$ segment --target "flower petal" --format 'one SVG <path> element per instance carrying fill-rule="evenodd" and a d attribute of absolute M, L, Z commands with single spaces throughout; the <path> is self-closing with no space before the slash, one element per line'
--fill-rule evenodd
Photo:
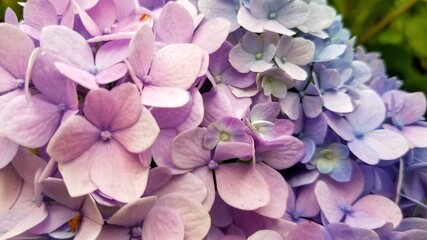
<path fill-rule="evenodd" d="M 257 170 L 248 165 L 236 163 L 220 165 L 215 171 L 217 184 L 217 189 L 220 196 L 226 203 L 233 207 L 244 210 L 253 210 L 267 205 L 270 201 L 270 193 L 268 185 L 262 174 Z"/>
<path fill-rule="evenodd" d="M 157 197 L 155 196 L 150 196 L 142 198 L 130 203 L 123 206 L 108 219 L 107 223 L 110 224 L 127 227 L 134 226 L 141 224 L 144 219 L 156 203 Z"/>
<path fill-rule="evenodd" d="M 158 137 L 160 130 L 155 120 L 149 111 L 144 107 L 141 116 L 138 122 L 132 126 L 128 128 L 116 131 L 113 134 L 113 138 L 122 144 L 125 148 L 131 152 L 135 153 L 139 153 L 144 151 L 150 147 Z"/>
<path fill-rule="evenodd" d="M 189 89 L 197 78 L 202 65 L 203 52 L 199 47 L 192 44 L 171 44 L 162 48 L 155 54 L 149 75 L 152 79 L 152 83 L 154 86 L 165 87 L 171 87 L 185 89 Z M 185 71 L 181 70 L 185 69 Z"/>
<path fill-rule="evenodd" d="M 84 118 L 80 116 L 72 116 L 69 120 L 65 121 L 57 131 L 50 141 L 47 148 L 47 153 L 56 161 L 60 162 L 64 162 L 72 160 L 82 154 L 90 148 L 99 138 L 99 130 L 91 124 Z"/>
<path fill-rule="evenodd" d="M 182 169 L 191 169 L 200 166 L 206 165 L 211 158 L 211 152 L 207 149 L 203 147 L 204 136 L 207 129 L 204 128 L 196 128 L 181 133 L 174 138 L 172 145 L 172 159 L 174 164 L 178 167 Z M 190 148 L 188 146 L 194 146 Z"/>
<path fill-rule="evenodd" d="M 181 4 L 173 2 L 168 2 L 162 9 L 159 17 L 155 23 L 156 30 L 156 34 L 159 40 L 167 44 L 174 43 L 189 43 L 193 36 L 194 26 L 194 22 L 192 17 L 188 11 Z"/>
<path fill-rule="evenodd" d="M 190 96 L 188 91 L 179 88 L 171 87 L 166 87 L 146 86 L 143 90 L 141 96 L 141 100 L 144 105 L 148 106 L 164 108 L 173 108 L 182 107 L 190 101 Z"/>
<path fill-rule="evenodd" d="M 0 65 L 4 68 L 16 78 L 21 79 L 25 79 L 25 76 L 28 64 L 28 61 L 35 47 L 33 41 L 23 32 L 16 27 L 12 25 L 4 23 L 0 23 Z"/>
<path fill-rule="evenodd" d="M 78 33 L 64 26 L 51 25 L 44 28 L 41 33 L 40 40 L 40 46 L 43 51 L 48 51 L 57 55 L 61 56 L 65 58 L 74 64 L 83 68 L 88 69 L 94 66 L 94 59 L 92 51 L 90 47 L 84 38 Z"/>
<path fill-rule="evenodd" d="M 137 77 L 141 78 L 148 75 L 149 68 L 150 69 L 154 54 L 154 35 L 151 28 L 148 24 L 143 24 L 135 33 L 132 38 L 129 44 L 128 59 L 129 62 L 133 67 L 137 76 Z"/>
<path fill-rule="evenodd" d="M 138 155 L 130 153 L 114 140 L 110 140 L 109 142 L 99 142 L 92 147 L 96 155 L 91 159 L 92 163 L 90 170 L 90 176 L 93 182 L 101 192 L 114 199 L 126 203 L 135 200 L 141 197 L 146 187 L 148 176 L 148 169 L 141 164 L 139 160 Z M 115 178 L 111 178 L 111 176 L 115 176 Z"/>
<path fill-rule="evenodd" d="M 262 163 L 260 163 L 255 165 L 256 169 L 262 174 L 267 183 L 269 187 L 271 201 L 265 206 L 257 209 L 254 211 L 262 215 L 270 218 L 279 219 L 283 217 L 287 208 L 287 204 L 284 200 L 288 198 L 288 194 L 289 189 L 288 185 L 285 180 L 279 172 L 272 168 Z"/>
<path fill-rule="evenodd" d="M 209 54 L 213 53 L 220 48 L 221 44 L 225 41 L 228 35 L 230 27 L 230 22 L 222 18 L 214 18 L 200 25 L 194 34 L 193 38 L 192 43 L 198 46 L 209 53 Z"/>
<path fill-rule="evenodd" d="M 13 141 L 22 146 L 36 148 L 45 145 L 50 139 L 55 132 L 62 118 L 62 113 L 58 110 L 57 106 L 50 104 L 41 94 L 33 96 L 29 102 L 24 95 L 15 98 L 3 109 L 1 122 L 3 126 L 8 126 L 3 129 L 3 134 Z"/>

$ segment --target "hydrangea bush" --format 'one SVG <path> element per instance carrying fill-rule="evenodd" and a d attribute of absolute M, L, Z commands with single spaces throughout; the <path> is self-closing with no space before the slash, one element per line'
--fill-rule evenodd
<path fill-rule="evenodd" d="M 0 239 L 207 239 L 211 240 L 312 239 L 427 239 L 426 201 L 427 181 L 427 125 L 423 120 L 427 98 L 421 93 L 408 93 L 398 89 L 403 84 L 397 78 L 388 76 L 379 54 L 365 52 L 342 26 L 341 17 L 323 0 L 180 0 L 176 1 L 126 0 L 28 0 L 24 5 L 24 18 L 20 22 L 12 10 L 7 10 L 4 22 L 0 26 Z"/>

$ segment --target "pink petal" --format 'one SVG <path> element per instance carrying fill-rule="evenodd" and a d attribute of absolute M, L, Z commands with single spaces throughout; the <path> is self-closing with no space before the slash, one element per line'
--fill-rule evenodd
<path fill-rule="evenodd" d="M 270 193 L 268 184 L 261 173 L 257 170 L 247 165 L 235 163 L 220 165 L 215 171 L 217 183 L 217 190 L 222 199 L 228 204 L 233 207 L 244 210 L 253 210 L 267 205 L 270 201 Z"/>
<path fill-rule="evenodd" d="M 257 121 L 265 121 L 274 122 L 277 118 L 280 113 L 280 106 L 278 103 L 274 102 L 272 103 L 260 103 L 254 106 L 251 111 L 250 114 L 250 119 L 252 123 L 256 122 Z"/>
<path fill-rule="evenodd" d="M 17 81 L 15 77 L 11 75 L 8 71 L 1 66 L 0 67 L 0 76 L 2 80 L 1 82 L 0 80 L 0 91 L 2 92 L 6 92 L 17 89 Z"/>
<path fill-rule="evenodd" d="M 97 28 L 102 30 L 106 29 L 110 29 L 111 26 L 115 23 L 116 19 L 116 8 L 115 4 L 113 0 L 99 0 L 97 4 L 93 7 L 87 11 L 88 14 L 96 24 Z"/>
<path fill-rule="evenodd" d="M 180 217 L 178 213 L 169 208 L 165 207 L 157 207 L 153 208 L 147 216 L 144 222 L 141 234 L 142 239 L 164 240 L 162 239 L 179 240 L 184 239 L 184 234 L 185 228 L 183 222 Z"/>
<path fill-rule="evenodd" d="M 59 14 L 62 14 L 62 18 L 60 24 L 61 25 L 71 28 L 73 28 L 75 19 L 74 16 L 74 9 L 73 5 L 70 0 L 69 2 L 63 5 L 62 8 L 64 9 L 57 10 L 58 15 Z M 58 8 L 57 6 L 58 4 L 54 6 L 57 8 Z M 52 4 L 55 0 L 52 0 Z M 57 1 L 59 0 L 56 0 Z"/>
<path fill-rule="evenodd" d="M 182 170 L 178 169 L 176 165 L 173 163 L 171 153 L 171 147 L 173 139 L 175 138 L 177 134 L 175 130 L 171 129 L 167 129 L 165 130 L 161 130 L 157 140 L 155 142 L 151 148 L 153 158 L 156 164 L 161 167 L 165 167 L 169 169 L 174 173 L 178 173 L 187 172 L 187 170 Z"/>
<path fill-rule="evenodd" d="M 60 162 L 64 162 L 72 160 L 76 158 L 82 154 L 90 148 L 99 138 L 99 134 L 100 130 L 95 127 L 84 118 L 80 116 L 73 116 L 62 125 L 57 131 L 50 141 L 47 148 L 47 153 L 56 161 Z"/>
<path fill-rule="evenodd" d="M 213 171 L 206 167 L 199 167 L 195 169 L 190 172 L 196 175 L 199 179 L 203 181 L 205 186 L 207 190 L 207 193 L 205 198 L 202 203 L 205 209 L 209 211 L 214 203 L 215 199 L 216 192 L 215 189 L 215 185 L 212 172 Z"/>
<path fill-rule="evenodd" d="M 379 95 L 375 92 L 371 90 L 364 90 L 357 93 L 360 95 L 360 101 L 359 103 L 353 112 L 346 114 L 346 118 L 349 124 L 356 130 L 365 133 L 369 132 L 377 128 L 384 120 L 386 112 L 385 106 L 383 101 Z"/>
<path fill-rule="evenodd" d="M 96 64 L 96 65 L 99 69 L 103 69 L 114 65 L 117 63 L 121 62 L 126 58 L 129 45 L 129 41 L 127 40 L 118 40 L 116 41 L 111 41 L 106 43 L 100 47 L 96 54 L 95 60 Z"/>
<path fill-rule="evenodd" d="M 270 202 L 266 206 L 256 209 L 255 212 L 264 216 L 276 219 L 282 218 L 287 208 L 287 203 L 283 200 L 288 198 L 288 194 L 289 189 L 288 185 L 285 180 L 279 172 L 266 165 L 261 163 L 255 165 L 256 169 L 262 174 L 269 187 L 270 195 Z"/>
<path fill-rule="evenodd" d="M 379 129 L 366 134 L 362 140 L 365 144 L 371 147 L 378 155 L 379 159 L 384 160 L 391 160 L 396 159 L 404 155 L 409 149 L 406 139 L 400 135 L 394 132 L 387 130 Z"/>
<path fill-rule="evenodd" d="M 190 88 L 196 79 L 201 68 L 203 52 L 199 47 L 192 44 L 170 44 L 158 51 L 154 57 L 150 73 L 150 77 L 152 78 L 152 83 L 154 86 L 165 87 L 171 87 L 185 89 Z M 181 70 L 185 68 L 185 72 Z"/>
<path fill-rule="evenodd" d="M 351 177 L 350 181 L 346 182 L 338 182 L 330 178 L 322 177 L 322 181 L 326 183 L 331 191 L 338 193 L 344 199 L 346 203 L 353 203 L 362 193 L 364 189 L 365 183 L 363 174 L 361 169 L 358 164 L 352 162 L 352 170 Z"/>
<path fill-rule="evenodd" d="M 344 221 L 344 222 L 350 226 L 355 228 L 370 229 L 376 229 L 381 227 L 385 225 L 386 223 L 385 219 L 369 216 L 366 212 L 356 211 L 351 214 L 352 215 L 347 215 Z"/>
<path fill-rule="evenodd" d="M 24 216 L 14 215 L 10 216 L 10 219 L 16 221 L 16 217 L 21 218 L 15 223 L 17 224 L 3 235 L 0 236 L 3 239 L 10 239 L 21 234 L 35 226 L 41 222 L 47 217 L 48 213 L 46 208 L 44 204 L 43 204 L 39 207 L 35 206 L 35 204 L 32 205 L 27 208 L 28 212 L 29 210 L 28 214 L 22 215 Z"/>
<path fill-rule="evenodd" d="M 69 109 L 77 109 L 78 105 L 78 100 L 77 96 L 76 85 L 66 77 L 61 74 L 56 68 L 54 64 L 62 59 L 61 57 L 47 52 L 44 52 L 38 57 L 33 66 L 31 74 L 32 81 L 38 90 L 48 98 L 50 102 L 58 104 L 62 103 L 67 104 Z"/>
<path fill-rule="evenodd" d="M 427 129 L 426 127 L 416 126 L 405 126 L 401 132 L 401 133 L 405 138 L 409 140 L 410 143 L 414 146 L 419 148 L 423 148 L 427 147 Z"/>
<path fill-rule="evenodd" d="M 259 33 L 264 32 L 264 26 L 267 21 L 268 23 L 268 19 L 258 19 L 252 16 L 249 10 L 245 7 L 241 7 L 239 11 L 238 10 L 237 20 L 240 25 L 251 32 Z"/>
<path fill-rule="evenodd" d="M 318 181 L 315 188 L 315 192 L 317 200 L 320 206 L 322 212 L 327 220 L 332 223 L 339 222 L 341 221 L 345 214 L 340 208 L 340 205 L 346 204 L 346 202 L 338 195 L 334 195 L 333 193 L 326 184 L 326 183 L 322 181 Z"/>
<path fill-rule="evenodd" d="M 119 142 L 129 151 L 135 153 L 139 153 L 144 151 L 150 147 L 158 137 L 160 130 L 155 120 L 149 111 L 144 107 L 141 116 L 138 122 L 132 126 L 128 128 L 116 131 L 113 134 L 113 138 Z"/>
<path fill-rule="evenodd" d="M 46 163 L 45 160 L 40 158 L 36 155 L 24 148 L 20 148 L 17 153 L 15 157 L 11 162 L 18 174 L 23 179 L 26 184 L 30 185 L 33 189 L 38 183 L 36 179 L 37 173 L 46 167 Z"/>
<path fill-rule="evenodd" d="M 171 87 L 163 87 L 149 86 L 145 86 L 142 91 L 141 100 L 143 104 L 147 106 L 167 108 L 172 108 L 181 107 L 188 103 L 190 99 L 189 93 L 185 90 L 179 88 Z"/>
<path fill-rule="evenodd" d="M 174 211 L 178 214 L 181 219 L 184 226 L 184 239 L 193 239 L 191 240 L 203 239 L 207 234 L 209 230 L 210 226 L 210 216 L 200 203 L 195 201 L 190 198 L 185 197 L 179 194 L 171 194 L 162 197 L 157 201 L 156 207 L 168 208 Z"/>
<path fill-rule="evenodd" d="M 75 211 L 54 202 L 54 203 L 50 204 L 47 208 L 48 213 L 46 218 L 39 224 L 30 230 L 30 232 L 36 234 L 40 234 L 49 233 L 54 231 L 62 225 L 64 224 L 72 218 L 76 212 Z"/>
<path fill-rule="evenodd" d="M 0 195 L 2 200 L 0 203 L 0 214 L 10 209 L 15 203 L 21 191 L 22 186 L 23 182 L 19 175 L 14 168 L 12 164 L 0 169 Z"/>
<path fill-rule="evenodd" d="M 17 26 L 18 24 L 19 26 L 19 23 L 18 18 L 16 14 L 11 8 L 7 7 L 6 11 L 5 12 L 5 17 L 4 15 L 5 23 L 6 23 Z"/>
<path fill-rule="evenodd" d="M 79 156 L 72 161 L 62 162 L 58 162 L 58 168 L 63 178 L 69 194 L 72 197 L 78 197 L 92 192 L 96 190 L 97 188 L 92 181 L 90 177 L 90 169 L 92 161 L 97 155 L 97 149 L 96 145 L 94 145 Z"/>
<path fill-rule="evenodd" d="M 80 6 L 81 6 L 81 8 L 86 10 L 91 8 L 95 6 L 100 0 L 78 0 L 74 1 Z"/>
<path fill-rule="evenodd" d="M 410 124 L 420 120 L 423 116 L 426 110 L 427 104 L 426 99 L 423 93 L 419 92 L 415 93 L 411 93 L 405 96 L 404 98 L 405 100 L 403 104 L 396 115 L 396 118 L 403 122 L 405 124 Z"/>
<path fill-rule="evenodd" d="M 214 203 L 209 213 L 210 213 L 212 224 L 212 226 L 222 227 L 226 227 L 233 223 L 232 208 L 225 203 L 218 194 L 216 194 Z"/>
<path fill-rule="evenodd" d="M 295 225 L 297 226 L 287 235 L 287 239 L 300 239 L 321 240 L 327 240 L 331 239 L 324 229 L 324 227 L 323 226 L 313 222 L 309 221 Z"/>
<path fill-rule="evenodd" d="M 123 63 L 119 63 L 104 69 L 97 74 L 95 79 L 97 83 L 102 84 L 107 84 L 115 81 L 125 76 L 128 71 L 128 70 L 127 66 Z"/>
<path fill-rule="evenodd" d="M 82 24 L 87 31 L 91 36 L 97 36 L 102 35 L 102 33 L 95 22 L 83 8 L 84 8 L 84 1 L 80 1 L 83 3 L 79 3 L 74 1 L 72 2 L 74 6 L 74 7 L 80 18 Z M 93 3 L 96 3 L 100 0 L 95 0 L 97 1 Z"/>
<path fill-rule="evenodd" d="M 301 113 L 302 109 L 300 102 L 300 98 L 298 94 L 296 93 L 288 92 L 285 97 L 286 98 L 279 99 L 279 104 L 280 102 L 282 112 L 288 116 L 290 120 L 295 120 L 299 118 Z"/>
<path fill-rule="evenodd" d="M 87 71 L 77 67 L 65 63 L 59 62 L 55 62 L 55 66 L 60 73 L 66 77 L 72 80 L 78 84 L 88 89 L 98 89 L 99 87 L 96 80 L 96 76 L 92 74 Z"/>
<path fill-rule="evenodd" d="M 191 95 L 192 99 L 192 105 L 189 113 L 187 117 L 184 122 L 181 123 L 177 128 L 177 130 L 181 132 L 187 130 L 194 128 L 200 125 L 203 119 L 204 111 L 204 106 L 202 97 L 198 89 L 192 87 L 189 91 Z"/>
<path fill-rule="evenodd" d="M 211 151 L 203 147 L 204 136 L 206 131 L 206 128 L 196 128 L 181 133 L 173 139 L 172 148 L 172 160 L 174 164 L 178 167 L 182 169 L 191 169 L 197 167 L 206 165 L 211 158 Z M 194 146 L 190 148 L 188 146 Z"/>
<path fill-rule="evenodd" d="M 373 165 L 377 164 L 379 161 L 378 153 L 372 148 L 363 141 L 361 140 L 355 139 L 347 143 L 347 145 L 350 151 L 357 157 L 364 162 Z"/>
<path fill-rule="evenodd" d="M 159 198 L 166 195 L 175 193 L 180 194 L 187 196 L 191 196 L 191 199 L 201 203 L 205 199 L 207 192 L 206 187 L 204 183 L 200 178 L 196 176 L 191 173 L 186 173 L 186 174 L 174 176 L 169 182 L 157 191 L 151 194 L 154 196 L 158 196 Z"/>
<path fill-rule="evenodd" d="M 148 24 L 144 24 L 136 31 L 131 40 L 129 44 L 128 59 L 129 63 L 133 66 L 137 77 L 141 78 L 147 75 L 150 68 L 151 64 L 154 54 L 154 35 L 149 25 Z"/>
<path fill-rule="evenodd" d="M 16 78 L 25 79 L 25 75 L 27 68 L 29 59 L 32 52 L 34 48 L 34 44 L 32 40 L 23 32 L 14 26 L 9 24 L 4 23 L 0 23 L 0 66 L 4 67 L 4 68 Z"/>
<path fill-rule="evenodd" d="M 284 240 L 284 238 L 278 233 L 275 231 L 266 229 L 264 230 L 260 230 L 256 232 L 247 238 L 249 239 L 247 240 L 263 240 L 267 239 L 272 240 Z"/>
<path fill-rule="evenodd" d="M 307 77 L 307 73 L 304 69 L 297 65 L 290 62 L 286 62 L 285 64 L 281 63 L 281 61 L 276 61 L 276 62 L 280 68 L 286 72 L 286 74 L 287 74 L 294 79 L 299 80 L 305 80 Z"/>
<path fill-rule="evenodd" d="M 313 217 L 317 215 L 320 211 L 320 207 L 315 194 L 315 184 L 311 184 L 303 187 L 298 191 L 298 194 L 295 205 L 295 211 L 299 212 L 301 217 Z"/>
<path fill-rule="evenodd" d="M 366 195 L 355 203 L 353 207 L 355 211 L 360 211 L 366 213 L 371 217 L 381 218 L 388 222 L 392 223 L 394 227 L 398 226 L 402 218 L 402 213 L 400 208 L 393 202 L 389 199 L 385 197 L 378 195 Z"/>
<path fill-rule="evenodd" d="M 77 210 L 78 209 L 82 206 L 84 199 L 84 197 L 78 197 L 74 198 L 69 195 L 67 188 L 63 180 L 62 179 L 54 178 L 49 177 L 41 182 L 40 184 L 42 189 L 44 193 L 45 194 L 57 202 L 71 209 Z"/>
<path fill-rule="evenodd" d="M 40 31 L 46 26 L 51 25 L 57 25 L 58 23 L 57 15 L 55 7 L 47 0 L 33 0 L 27 2 L 24 9 L 23 14 L 24 19 L 25 23 L 31 26 Z"/>
<path fill-rule="evenodd" d="M 100 224 L 84 216 L 82 219 L 82 221 L 80 224 L 75 236 L 75 239 L 95 239 L 100 233 L 102 229 L 102 224 Z"/>
<path fill-rule="evenodd" d="M 90 176 L 93 182 L 101 192 L 114 199 L 126 203 L 135 200 L 141 197 L 145 189 L 147 181 L 149 169 L 144 167 L 139 161 L 138 155 L 130 153 L 114 140 L 110 140 L 109 142 L 99 142 L 93 146 L 91 150 L 95 153 L 91 160 L 92 164 L 90 168 Z M 111 178 L 111 176 L 115 176 L 115 178 Z"/>
<path fill-rule="evenodd" d="M 217 85 L 217 91 L 211 91 L 202 95 L 205 109 L 204 118 L 202 125 L 207 126 L 211 123 L 216 121 L 223 117 L 234 117 L 238 119 L 242 119 L 247 113 L 249 107 L 252 103 L 252 100 L 249 98 L 238 98 L 233 95 L 230 90 L 229 87 L 224 84 L 219 84 L 221 85 Z"/>
<path fill-rule="evenodd" d="M 113 93 L 103 88 L 101 88 L 96 90 L 92 90 L 86 95 L 85 102 L 83 109 L 83 113 L 88 120 L 99 129 L 103 129 L 112 130 L 113 122 L 117 115 L 116 110 L 116 106 L 123 107 L 117 103 Z M 130 124 L 126 126 L 127 128 Z M 112 104 L 105 104 L 110 103 Z"/>
<path fill-rule="evenodd" d="M 156 28 L 156 34 L 160 41 L 168 44 L 173 43 L 189 43 L 193 35 L 194 27 L 194 23 L 192 18 L 189 12 L 181 5 L 177 3 L 173 2 L 169 2 L 164 6 L 158 19 L 155 26 Z"/>
<path fill-rule="evenodd" d="M 282 24 L 275 20 L 268 20 L 264 25 L 264 29 L 268 31 L 273 32 L 279 33 L 287 36 L 291 36 L 295 34 L 295 32 L 284 26 Z"/>
<path fill-rule="evenodd" d="M 256 150 L 256 151 L 260 158 L 260 160 L 266 163 L 270 166 L 276 169 L 285 169 L 290 167 L 297 163 L 301 159 L 303 152 L 304 144 L 299 140 L 293 137 L 289 136 L 283 136 L 283 138 L 279 140 L 274 141 L 264 145 L 260 145 Z"/>
<path fill-rule="evenodd" d="M 347 113 L 352 112 L 354 108 L 351 100 L 350 96 L 345 93 L 339 92 L 330 92 L 328 91 L 323 94 L 324 105 L 325 107 L 326 108 L 334 112 L 343 113 Z"/>
<path fill-rule="evenodd" d="M 140 104 L 140 99 L 139 92 L 134 84 L 126 83 L 120 85 L 113 88 L 110 93 L 114 98 L 115 106 L 114 106 L 116 113 L 112 119 L 111 126 L 112 131 L 118 130 L 130 127 L 138 122 L 142 116 L 148 118 L 152 117 L 147 113 L 145 108 Z"/>
<path fill-rule="evenodd" d="M 332 130 L 345 140 L 350 141 L 354 139 L 354 135 L 352 127 L 345 119 L 341 117 L 336 114 L 329 112 L 325 112 L 324 115 L 326 118 L 328 124 L 332 129 Z"/>
<path fill-rule="evenodd" d="M 144 196 L 151 196 L 152 193 L 158 190 L 167 184 L 172 177 L 172 173 L 169 168 L 165 167 L 157 167 L 150 169 L 149 176 L 146 189 L 144 193 Z"/>
<path fill-rule="evenodd" d="M 81 208 L 81 212 L 84 216 L 101 225 L 104 224 L 103 216 L 102 216 L 97 204 L 94 199 L 91 195 L 87 195 L 85 200 Z"/>
<path fill-rule="evenodd" d="M 55 132 L 60 122 L 62 115 L 58 108 L 45 100 L 42 95 L 34 95 L 29 102 L 25 96 L 20 96 L 13 99 L 2 111 L 2 125 L 8 127 L 4 129 L 3 134 L 13 141 L 23 146 L 35 148 L 41 147 L 47 143 Z"/>
<path fill-rule="evenodd" d="M 195 32 L 193 38 L 192 43 L 197 45 L 201 48 L 206 51 L 210 54 L 214 52 L 220 48 L 222 43 L 225 41 L 228 35 L 230 27 L 230 22 L 222 18 L 215 18 L 201 24 Z"/>
<path fill-rule="evenodd" d="M 1 169 L 10 163 L 10 162 L 15 156 L 18 151 L 18 147 L 19 145 L 11 141 L 6 137 L 0 135 L 0 156 L 2 156 L 0 160 L 0 169 Z"/>
<path fill-rule="evenodd" d="M 113 225 L 103 225 L 100 233 L 96 239 L 98 240 L 107 239 L 113 239 L 122 240 L 130 239 L 130 234 L 129 230 L 130 230 L 127 226 L 126 228 L 122 227 L 117 227 Z"/>
<path fill-rule="evenodd" d="M 120 20 L 127 17 L 133 13 L 136 7 L 135 4 L 136 3 L 132 0 L 113 0 L 115 4 L 117 13 L 117 20 Z"/>
<path fill-rule="evenodd" d="M 145 197 L 137 200 L 131 203 L 127 204 L 122 207 L 112 216 L 108 219 L 107 223 L 110 224 L 127 227 L 131 226 L 135 226 L 142 223 L 142 222 L 153 207 L 155 205 L 157 198 L 156 196 L 148 196 L 150 197 Z"/>
<path fill-rule="evenodd" d="M 48 51 L 57 55 L 61 56 L 65 58 L 74 64 L 83 68 L 88 69 L 94 66 L 94 59 L 92 51 L 90 47 L 87 43 L 85 39 L 78 33 L 64 26 L 51 25 L 44 28 L 41 34 L 40 39 L 40 46 L 43 51 Z M 75 54 L 78 52 L 80 54 Z"/>

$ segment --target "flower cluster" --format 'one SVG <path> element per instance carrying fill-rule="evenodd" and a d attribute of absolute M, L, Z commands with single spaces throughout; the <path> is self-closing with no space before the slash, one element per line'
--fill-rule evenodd
<path fill-rule="evenodd" d="M 254 239 L 427 239 L 426 201 L 427 183 L 427 124 L 422 121 L 426 108 L 426 97 L 421 93 L 408 93 L 399 89 L 401 81 L 387 76 L 384 65 L 378 54 L 365 52 L 342 26 L 340 16 L 323 0 L 179 0 L 175 1 L 127 0 L 27 0 L 22 21 L 11 9 L 7 9 L 4 22 L 0 26 L 0 239 L 195 239 Z"/>

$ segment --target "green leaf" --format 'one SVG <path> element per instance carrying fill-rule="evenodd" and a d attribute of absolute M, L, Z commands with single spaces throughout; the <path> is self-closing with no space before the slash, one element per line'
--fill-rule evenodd
<path fill-rule="evenodd" d="M 427 45 L 425 41 L 427 38 L 426 24 L 427 22 L 427 16 L 423 15 L 417 15 L 412 18 L 408 23 L 406 27 L 405 32 L 409 44 L 412 49 L 414 50 L 415 54 L 421 57 L 423 56 L 427 56 Z"/>

